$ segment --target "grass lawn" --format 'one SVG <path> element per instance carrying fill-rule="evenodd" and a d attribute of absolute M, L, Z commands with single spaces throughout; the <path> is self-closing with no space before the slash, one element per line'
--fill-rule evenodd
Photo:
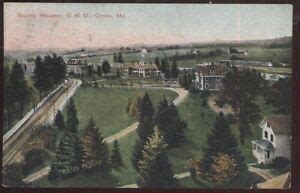
<path fill-rule="evenodd" d="M 79 88 L 74 97 L 73 96 L 74 100 L 77 111 L 77 115 L 79 120 L 79 132 L 82 133 L 90 118 L 93 117 L 96 123 L 105 138 L 112 135 L 136 122 L 135 118 L 128 116 L 125 110 L 127 105 L 128 98 L 134 100 L 137 95 L 143 96 L 146 91 L 148 92 L 155 106 L 158 103 L 160 99 L 165 94 L 167 98 L 172 99 L 176 98 L 177 94 L 173 91 L 161 89 L 142 89 L 120 88 L 94 88 L 88 87 L 86 88 Z M 66 113 L 64 109 L 64 111 L 64 116 Z"/>
<path fill-rule="evenodd" d="M 210 132 L 217 114 L 210 110 L 208 106 L 202 107 L 201 104 L 203 100 L 199 94 L 190 94 L 188 98 L 177 108 L 182 117 L 188 124 L 188 129 L 186 132 L 187 141 L 178 148 L 169 150 L 169 157 L 173 170 L 175 174 L 187 172 L 186 165 L 187 160 L 194 158 L 201 158 L 202 154 L 202 149 L 206 143 L 206 137 Z M 137 173 L 133 168 L 131 162 L 131 158 L 134 145 L 138 135 L 134 132 L 120 140 L 120 148 L 124 162 L 124 166 L 119 171 L 113 170 L 108 176 L 101 177 L 100 172 L 95 172 L 91 174 L 80 174 L 72 178 L 64 180 L 55 183 L 50 183 L 46 177 L 34 184 L 38 186 L 73 186 L 71 187 L 78 186 L 103 187 L 107 186 L 116 187 L 136 183 Z M 249 172 L 245 172 L 238 177 L 238 178 L 227 184 L 222 186 L 222 188 L 249 188 L 252 183 L 261 181 L 261 178 Z M 257 125 L 253 129 L 254 135 L 246 140 L 244 146 L 239 145 L 246 159 L 246 163 L 253 162 L 255 161 L 251 152 L 251 139 L 255 139 L 260 138 L 260 130 Z M 207 184 L 200 182 L 194 182 L 191 177 L 179 179 L 180 187 L 185 188 L 212 188 L 212 185 Z M 267 114 L 271 113 L 272 109 L 270 106 L 265 105 L 262 97 L 257 97 L 256 102 L 260 105 L 262 117 Z M 236 134 L 238 134 L 236 125 L 231 125 L 232 131 Z M 92 90 L 88 93 L 94 93 L 92 88 L 88 88 Z M 111 179 L 108 183 L 106 178 Z M 81 95 L 79 91 L 77 95 Z M 75 97 L 76 104 L 76 96 Z"/>

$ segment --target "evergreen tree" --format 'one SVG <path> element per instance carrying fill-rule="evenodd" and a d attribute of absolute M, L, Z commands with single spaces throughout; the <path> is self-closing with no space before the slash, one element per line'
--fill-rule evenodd
<path fill-rule="evenodd" d="M 24 72 L 22 67 L 20 63 L 16 62 L 13 66 L 9 77 L 9 81 L 7 91 L 8 89 L 9 96 L 8 100 L 9 104 L 14 105 L 16 105 L 17 104 L 19 108 L 18 111 L 19 116 L 21 117 L 23 114 L 26 103 L 29 101 L 30 97 L 29 86 L 28 88 L 27 82 L 25 79 Z"/>
<path fill-rule="evenodd" d="M 132 160 L 131 160 L 133 165 L 136 170 L 138 170 L 138 163 L 140 160 L 142 156 L 142 153 L 143 147 L 145 144 L 149 136 L 151 136 L 153 132 L 154 126 L 153 120 L 148 117 L 145 117 L 144 120 L 140 120 L 139 123 L 137 130 L 137 131 L 139 138 L 136 142 L 133 153 Z"/>
<path fill-rule="evenodd" d="M 106 61 L 104 61 L 102 65 L 102 71 L 105 75 L 110 72 L 110 64 Z"/>
<path fill-rule="evenodd" d="M 171 74 L 172 78 L 177 78 L 179 73 L 179 72 L 176 60 L 174 57 L 173 60 L 171 68 Z"/>
<path fill-rule="evenodd" d="M 237 172 L 240 172 L 246 169 L 246 167 L 244 163 L 244 158 L 241 153 L 238 147 L 237 139 L 231 131 L 225 117 L 223 113 L 221 112 L 216 118 L 216 120 L 214 124 L 214 127 L 211 134 L 207 136 L 207 145 L 203 150 L 204 154 L 200 162 L 200 171 L 203 176 L 208 176 L 211 174 L 212 166 L 213 162 L 214 164 L 214 158 L 221 154 L 225 154 L 229 156 L 233 159 L 235 160 Z"/>
<path fill-rule="evenodd" d="M 162 135 L 164 136 L 165 140 L 169 146 L 170 147 L 175 147 L 179 145 L 183 142 L 185 138 L 184 133 L 187 128 L 187 123 L 186 125 L 185 121 L 181 120 L 180 116 L 174 104 L 173 103 L 169 104 L 168 103 L 165 97 L 161 100 L 161 101 L 158 107 L 158 109 L 154 118 L 154 122 L 158 127 Z"/>
<path fill-rule="evenodd" d="M 160 62 L 160 61 L 158 57 L 155 58 L 155 63 L 158 69 L 159 71 L 160 69 L 160 65 L 161 67 Z"/>
<path fill-rule="evenodd" d="M 170 69 L 168 61 L 166 58 L 163 58 L 161 61 L 161 67 L 160 68 L 162 73 L 165 73 L 165 77 L 168 78 L 170 78 Z"/>
<path fill-rule="evenodd" d="M 55 118 L 54 122 L 55 126 L 59 129 L 57 130 L 64 131 L 65 131 L 65 124 L 63 116 L 60 110 L 59 110 L 56 115 Z"/>
<path fill-rule="evenodd" d="M 6 64 L 4 67 L 3 77 L 4 76 L 3 82 L 4 98 L 4 116 L 3 114 L 4 122 L 4 128 L 9 128 L 10 126 L 10 116 L 12 112 L 11 113 L 12 101 L 10 95 L 9 86 L 9 82 L 10 70 L 8 66 Z M 5 129 L 4 130 L 5 132 Z"/>
<path fill-rule="evenodd" d="M 64 61 L 61 57 L 58 57 L 54 52 L 53 55 L 51 59 L 52 61 L 51 68 L 52 72 L 51 76 L 53 79 L 53 81 L 56 85 L 60 83 L 65 77 L 66 70 L 65 66 Z"/>
<path fill-rule="evenodd" d="M 145 117 L 149 117 L 147 118 L 152 119 L 154 114 L 154 108 L 152 104 L 152 102 L 147 92 L 146 92 L 139 106 L 139 120 L 144 120 Z"/>
<path fill-rule="evenodd" d="M 77 112 L 74 102 L 73 98 L 71 98 L 67 107 L 67 113 L 66 126 L 66 130 L 72 133 L 77 134 L 77 129 L 79 122 L 77 116 Z"/>
<path fill-rule="evenodd" d="M 146 141 L 149 136 L 153 133 L 154 123 L 153 125 L 153 120 L 150 118 L 146 116 L 145 118 L 144 116 L 144 119 L 139 121 L 139 124 L 137 128 L 137 132 L 140 138 L 141 139 L 145 141 Z"/>
<path fill-rule="evenodd" d="M 163 136 L 159 133 L 158 129 L 155 129 L 153 134 L 147 141 L 142 154 L 142 158 L 139 163 L 139 171 L 137 183 L 139 187 L 143 188 L 147 188 L 164 187 L 164 188 L 171 187 L 176 187 L 178 181 L 174 177 L 168 157 L 166 150 L 167 145 L 164 140 Z"/>
<path fill-rule="evenodd" d="M 97 71 L 96 72 L 99 78 L 100 77 L 102 76 L 102 71 L 101 66 L 97 66 Z"/>
<path fill-rule="evenodd" d="M 93 67 L 92 65 L 88 65 L 87 68 L 87 76 L 90 77 L 92 76 L 94 72 Z"/>
<path fill-rule="evenodd" d="M 120 51 L 118 54 L 118 62 L 120 63 L 124 63 L 123 56 L 122 58 L 122 53 Z"/>
<path fill-rule="evenodd" d="M 275 113 L 291 114 L 292 104 L 292 79 L 290 78 L 281 78 L 269 88 L 267 93 L 266 100 L 268 104 L 272 104 L 275 108 Z"/>
<path fill-rule="evenodd" d="M 114 52 L 113 55 L 113 61 L 114 63 L 118 62 L 118 60 L 116 52 Z"/>
<path fill-rule="evenodd" d="M 245 70 L 239 70 L 234 66 L 231 71 L 228 72 L 223 80 L 222 99 L 228 103 L 232 106 L 236 116 L 238 117 L 238 126 L 240 134 L 240 140 L 241 144 L 244 144 L 244 139 L 252 134 L 251 125 L 256 123 L 260 118 L 260 113 L 259 115 L 260 110 L 258 106 L 253 102 L 255 97 L 261 93 L 264 83 L 260 74 L 255 71 Z"/>
<path fill-rule="evenodd" d="M 83 136 L 81 141 L 82 153 L 82 161 L 81 161 L 83 169 L 90 170 L 94 168 L 101 168 L 105 169 L 107 167 L 109 156 L 109 151 L 108 146 L 101 134 L 98 128 L 96 128 L 94 120 L 91 118 L 88 124 L 85 129 L 85 132 Z"/>
<path fill-rule="evenodd" d="M 34 84 L 35 88 L 37 88 L 39 90 L 40 94 L 40 99 L 42 96 L 43 92 L 45 92 L 44 81 L 45 77 L 44 76 L 47 70 L 48 69 L 46 69 L 41 57 L 38 55 L 35 60 L 35 68 L 33 76 Z"/>
<path fill-rule="evenodd" d="M 48 55 L 44 57 L 44 67 L 46 71 L 44 73 L 44 86 L 46 91 L 48 91 L 54 87 L 55 81 L 54 77 L 56 72 L 55 68 L 53 64 L 54 64 L 54 61 L 52 57 Z"/>
<path fill-rule="evenodd" d="M 80 166 L 78 164 L 76 156 L 76 142 L 72 133 L 66 132 L 59 142 L 59 145 L 56 154 L 56 158 L 54 162 L 51 166 L 49 177 L 50 179 L 54 179 L 58 177 L 63 177 L 72 175 L 76 173 L 80 170 Z"/>
<path fill-rule="evenodd" d="M 117 140 L 114 140 L 112 153 L 111 155 L 111 159 L 110 157 L 111 164 L 113 168 L 118 168 L 123 165 L 123 161 L 121 156 L 119 144 Z"/>
<path fill-rule="evenodd" d="M 144 146 L 146 141 L 145 141 L 141 139 L 137 139 L 132 154 L 132 159 L 131 159 L 133 167 L 137 172 L 139 168 L 138 165 L 138 164 L 142 157 L 142 153 L 143 149 Z"/>

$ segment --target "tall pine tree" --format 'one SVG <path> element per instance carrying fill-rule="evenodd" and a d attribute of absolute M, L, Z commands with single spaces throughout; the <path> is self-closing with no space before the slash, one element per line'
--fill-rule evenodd
<path fill-rule="evenodd" d="M 173 103 L 169 104 L 168 103 L 165 97 L 164 96 L 158 107 L 158 109 L 154 118 L 154 122 L 158 127 L 165 140 L 169 146 L 170 147 L 176 147 L 180 145 L 184 140 L 185 138 L 184 133 L 187 128 L 187 126 L 186 122 L 181 119 L 179 114 L 174 104 Z"/>
<path fill-rule="evenodd" d="M 223 113 L 221 112 L 217 117 L 211 134 L 207 136 L 207 146 L 203 149 L 204 155 L 203 153 L 203 157 L 200 162 L 200 171 L 203 176 L 207 176 L 211 175 L 212 165 L 214 162 L 214 158 L 221 154 L 225 154 L 233 158 L 236 164 L 237 173 L 243 171 L 246 167 L 244 163 L 244 158 L 241 153 L 238 147 L 237 139 L 231 131 L 225 117 Z"/>
<path fill-rule="evenodd" d="M 79 122 L 77 116 L 77 112 L 74 102 L 73 98 L 71 98 L 67 107 L 67 111 L 66 126 L 66 130 L 72 133 L 77 134 L 77 129 Z"/>
<path fill-rule="evenodd" d="M 149 117 L 147 118 L 152 119 L 154 114 L 154 108 L 152 104 L 152 102 L 147 92 L 146 92 L 139 106 L 139 120 L 144 120 L 145 117 Z"/>
<path fill-rule="evenodd" d="M 174 187 L 177 185 L 177 181 L 174 176 L 168 157 L 166 150 L 167 145 L 164 140 L 163 136 L 159 133 L 158 129 L 155 129 L 153 134 L 149 138 L 144 147 L 142 158 L 139 163 L 139 170 L 137 183 L 139 187 L 146 188 L 152 188 L 161 187 L 165 188 L 170 187 Z"/>
<path fill-rule="evenodd" d="M 8 100 L 9 104 L 18 106 L 18 112 L 20 118 L 23 114 L 26 103 L 29 101 L 30 97 L 29 86 L 28 88 L 27 82 L 25 79 L 24 72 L 22 66 L 19 62 L 15 62 L 15 63 L 12 68 L 9 78 L 8 88 L 7 88 L 9 95 L 10 98 Z"/>
<path fill-rule="evenodd" d="M 54 123 L 58 130 L 63 131 L 65 131 L 65 125 L 64 118 L 60 110 L 59 110 L 56 115 L 55 118 Z"/>
<path fill-rule="evenodd" d="M 137 170 L 138 170 L 138 163 L 140 160 L 142 156 L 142 153 L 143 147 L 145 144 L 149 136 L 151 136 L 153 132 L 154 127 L 153 120 L 147 117 L 145 117 L 144 120 L 140 120 L 139 123 L 137 130 L 137 131 L 139 138 L 138 140 L 137 138 L 136 144 L 133 151 L 132 160 L 133 167 Z"/>
<path fill-rule="evenodd" d="M 174 57 L 172 62 L 171 69 L 171 74 L 172 78 L 177 78 L 179 73 L 179 72 L 176 60 Z"/>
<path fill-rule="evenodd" d="M 110 160 L 111 164 L 112 167 L 115 168 L 120 168 L 123 164 L 122 156 L 121 155 L 120 150 L 120 146 L 118 140 L 114 140 L 113 147 Z"/>
<path fill-rule="evenodd" d="M 108 146 L 101 134 L 98 128 L 96 128 L 94 120 L 91 118 L 87 126 L 86 126 L 84 134 L 81 140 L 82 154 L 81 159 L 82 157 L 82 168 L 86 170 L 90 170 L 96 168 L 106 168 L 108 163 L 109 155 L 109 151 Z"/>
<path fill-rule="evenodd" d="M 56 158 L 50 169 L 49 177 L 50 179 L 54 179 L 58 177 L 63 177 L 72 175 L 76 173 L 80 170 L 80 166 L 78 164 L 76 156 L 76 139 L 75 139 L 73 134 L 66 132 L 59 142 L 59 145 L 56 154 Z"/>

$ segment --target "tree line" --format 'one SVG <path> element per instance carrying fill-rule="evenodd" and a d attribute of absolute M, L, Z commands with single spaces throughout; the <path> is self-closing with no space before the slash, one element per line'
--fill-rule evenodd
<path fill-rule="evenodd" d="M 23 68 L 21 64 L 17 61 L 13 64 L 11 71 L 8 66 L 4 66 L 4 77 L 3 81 L 4 89 L 4 128 L 9 129 L 7 128 L 11 127 L 15 119 L 17 119 L 21 118 L 24 114 L 25 107 L 27 106 L 30 101 L 33 88 L 29 86 L 24 74 Z"/>
<path fill-rule="evenodd" d="M 67 107 L 66 119 L 65 122 L 63 116 L 59 111 L 56 116 L 54 124 L 56 128 L 63 133 L 56 150 L 56 157 L 51 166 L 51 169 L 49 175 L 49 179 L 54 180 L 54 179 L 66 177 L 75 175 L 81 171 L 84 172 L 90 172 L 95 170 L 99 170 L 104 172 L 108 172 L 110 168 L 116 168 L 120 167 L 123 163 L 119 148 L 119 144 L 117 140 L 114 141 L 112 153 L 110 154 L 109 148 L 107 143 L 105 142 L 100 130 L 96 126 L 95 122 L 92 117 L 84 129 L 83 135 L 80 137 L 78 133 L 78 126 L 79 122 L 77 117 L 77 113 L 75 105 L 73 99 L 71 99 Z"/>
<path fill-rule="evenodd" d="M 159 57 L 156 57 L 154 62 L 158 69 L 159 70 L 163 73 L 165 74 L 165 78 L 177 78 L 179 74 L 179 71 L 176 59 L 174 58 L 170 59 L 171 62 L 172 60 L 171 64 L 169 64 L 169 60 L 168 58 L 164 58 L 160 59 Z"/>
<path fill-rule="evenodd" d="M 43 59 L 38 55 L 35 60 L 35 69 L 33 75 L 33 79 L 35 88 L 40 92 L 40 98 L 45 94 L 58 85 L 65 79 L 66 75 L 66 66 L 62 56 L 57 56 L 54 52 L 52 56 L 48 55 L 43 58 Z"/>

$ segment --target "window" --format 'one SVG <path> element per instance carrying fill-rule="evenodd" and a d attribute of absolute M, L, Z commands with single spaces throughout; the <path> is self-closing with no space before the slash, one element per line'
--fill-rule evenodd
<path fill-rule="evenodd" d="M 268 158 L 269 160 L 270 156 L 270 151 L 266 151 L 266 158 Z"/>
<path fill-rule="evenodd" d="M 264 133 L 266 139 L 268 139 L 268 132 L 266 130 Z"/>
<path fill-rule="evenodd" d="M 272 143 L 274 139 L 273 138 L 273 134 L 271 134 L 270 139 Z"/>
<path fill-rule="evenodd" d="M 267 127 L 270 128 L 270 124 L 271 123 L 267 122 Z"/>
<path fill-rule="evenodd" d="M 253 149 L 256 150 L 256 146 L 257 145 L 253 144 Z"/>
<path fill-rule="evenodd" d="M 205 88 L 207 89 L 208 88 L 208 84 L 205 84 Z"/>

